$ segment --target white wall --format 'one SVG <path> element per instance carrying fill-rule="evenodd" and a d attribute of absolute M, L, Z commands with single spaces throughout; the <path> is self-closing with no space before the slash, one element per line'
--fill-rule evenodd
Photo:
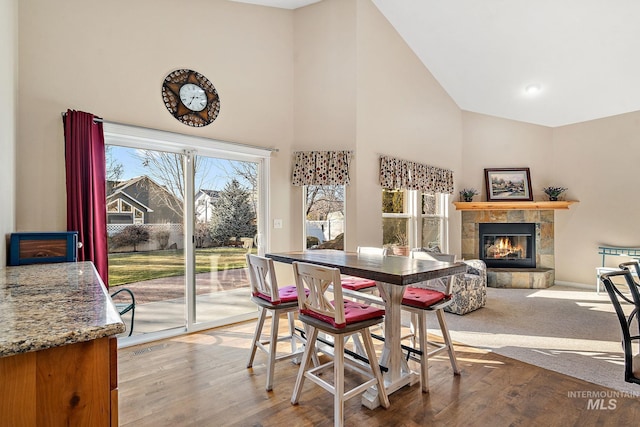
<path fill-rule="evenodd" d="M 0 206 L 0 236 L 4 237 L 0 241 L 0 268 L 5 268 L 7 256 L 7 236 L 15 229 L 15 155 L 17 119 L 16 108 L 16 92 L 18 75 L 17 70 L 18 57 L 17 42 L 18 29 L 17 25 L 18 19 L 18 0 L 0 0 L 0 60 L 4 65 L 0 70 L 0 122 L 0 195 L 2 199 Z"/>

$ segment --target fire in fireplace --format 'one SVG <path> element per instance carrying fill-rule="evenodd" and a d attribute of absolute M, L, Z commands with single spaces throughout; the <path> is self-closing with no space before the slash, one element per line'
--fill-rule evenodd
<path fill-rule="evenodd" d="M 479 254 L 481 259 L 486 262 L 487 267 L 500 268 L 536 268 L 535 247 L 535 223 L 479 223 Z"/>

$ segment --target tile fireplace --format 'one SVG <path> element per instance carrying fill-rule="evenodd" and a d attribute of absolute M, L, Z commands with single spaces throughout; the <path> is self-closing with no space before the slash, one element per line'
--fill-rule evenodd
<path fill-rule="evenodd" d="M 467 259 L 483 259 L 488 265 L 488 286 L 504 288 L 546 288 L 554 284 L 554 272 L 555 263 L 554 250 L 554 210 L 539 210 L 535 209 L 517 210 L 493 210 L 474 210 L 462 211 L 462 258 Z M 481 228 L 483 233 L 481 238 Z"/>

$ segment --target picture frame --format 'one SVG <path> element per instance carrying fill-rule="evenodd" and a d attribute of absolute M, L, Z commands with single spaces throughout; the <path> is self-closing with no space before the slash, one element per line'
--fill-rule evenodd
<path fill-rule="evenodd" d="M 529 168 L 485 168 L 485 183 L 486 187 L 487 201 L 531 201 L 533 200 Z"/>

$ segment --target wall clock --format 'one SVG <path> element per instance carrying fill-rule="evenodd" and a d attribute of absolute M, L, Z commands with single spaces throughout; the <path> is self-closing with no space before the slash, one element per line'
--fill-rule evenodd
<path fill-rule="evenodd" d="M 220 106 L 220 102 L 218 94 L 213 84 L 203 75 L 195 71 L 188 69 L 179 69 L 173 71 L 166 76 L 163 82 L 162 89 L 162 95 L 163 101 L 168 111 L 179 121 L 189 126 L 198 127 L 206 126 L 214 121 L 219 114 Z"/>

